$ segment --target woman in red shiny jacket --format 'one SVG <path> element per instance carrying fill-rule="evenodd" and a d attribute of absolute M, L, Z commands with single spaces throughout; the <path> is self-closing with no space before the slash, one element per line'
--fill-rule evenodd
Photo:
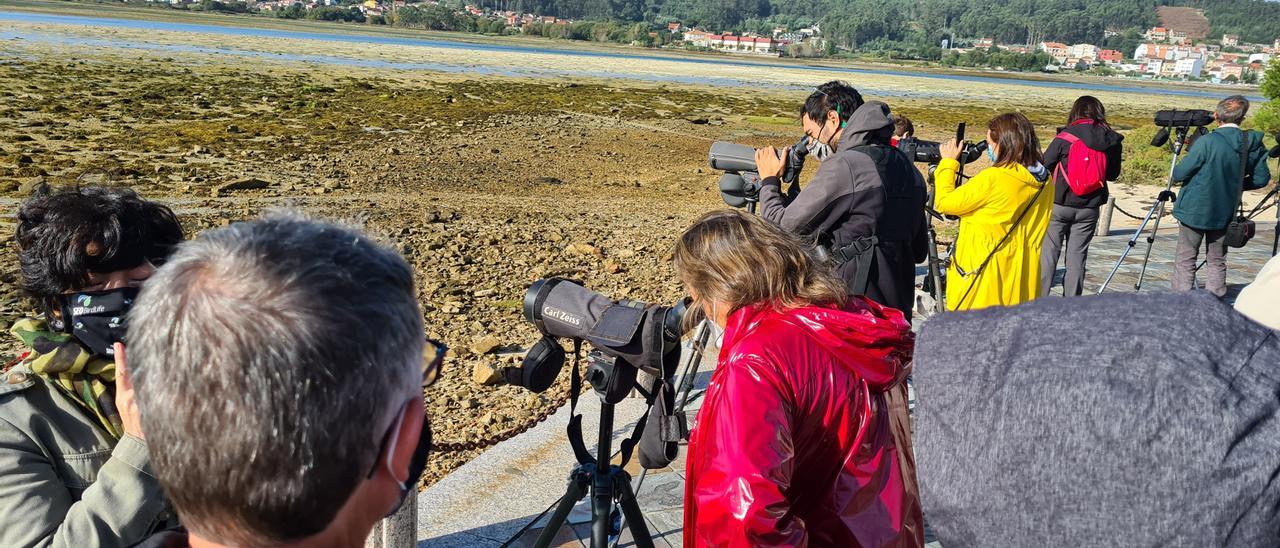
<path fill-rule="evenodd" d="M 724 330 L 718 367 L 713 374 L 687 450 L 684 542 L 686 546 L 922 546 L 923 523 L 905 421 L 894 421 L 884 392 L 901 384 L 909 369 L 913 339 L 902 313 L 859 297 L 847 298 L 842 281 L 816 259 L 799 239 L 754 216 L 730 209 L 706 214 L 680 237 L 674 255 L 675 268 L 704 316 Z"/>

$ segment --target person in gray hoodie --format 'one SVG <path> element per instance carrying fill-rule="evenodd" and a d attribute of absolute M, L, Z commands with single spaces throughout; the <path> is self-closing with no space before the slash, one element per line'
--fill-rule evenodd
<path fill-rule="evenodd" d="M 925 260 L 927 252 L 925 216 L 926 185 L 923 177 L 905 154 L 890 145 L 894 127 L 887 104 L 879 102 L 865 102 L 857 90 L 843 82 L 833 81 L 822 85 L 808 97 L 801 111 L 801 121 L 810 144 L 810 155 L 822 162 L 816 175 L 796 198 L 788 204 L 779 186 L 786 156 L 770 146 L 757 151 L 756 161 L 763 183 L 759 196 L 761 216 L 794 233 L 815 237 L 832 255 L 851 295 L 864 295 L 877 302 L 901 311 L 910 322 L 914 292 L 915 265 Z"/>

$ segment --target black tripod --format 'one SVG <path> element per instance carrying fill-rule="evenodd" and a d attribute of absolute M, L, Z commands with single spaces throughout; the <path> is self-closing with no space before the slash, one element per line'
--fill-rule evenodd
<path fill-rule="evenodd" d="M 594 461 L 579 462 L 570 474 L 568 488 L 533 546 L 540 548 L 550 547 L 560 529 L 565 523 L 574 506 L 590 492 L 592 513 L 592 548 L 607 548 L 610 544 L 610 537 L 620 532 L 620 523 L 616 527 L 612 505 L 616 499 L 637 546 L 643 548 L 652 548 L 654 545 L 630 483 L 630 475 L 622 467 L 610 464 L 614 417 L 614 406 L 630 389 L 632 383 L 618 383 L 614 374 L 625 376 L 627 372 L 634 383 L 635 372 L 633 367 L 629 372 L 617 371 L 631 366 L 617 364 L 613 359 L 588 357 L 592 362 L 587 375 L 587 379 L 601 400 L 598 442 Z M 623 384 L 627 387 L 623 392 L 617 389 Z"/>
<path fill-rule="evenodd" d="M 1277 196 L 1275 207 L 1277 208 L 1276 217 L 1276 224 L 1274 228 L 1273 243 L 1271 255 L 1275 256 L 1280 249 L 1280 196 Z M 1276 158 L 1280 157 L 1280 135 L 1276 135 L 1277 145 L 1269 153 L 1270 157 Z M 1269 195 L 1276 195 L 1280 188 L 1280 183 L 1269 193 Z M 1267 198 L 1264 198 L 1261 203 L 1265 203 Z M 1277 165 L 1280 166 L 1280 161 Z"/>
<path fill-rule="evenodd" d="M 926 222 L 927 253 L 926 274 L 922 290 L 932 296 L 934 300 L 932 310 L 920 309 L 922 313 L 940 313 L 946 311 L 946 272 L 950 259 L 950 249 L 954 248 L 954 242 L 949 250 L 947 259 L 942 258 L 938 255 L 937 248 L 935 221 L 944 221 L 948 218 L 934 209 L 934 174 L 938 164 L 929 164 L 927 173 L 928 194 L 924 211 Z M 964 172 L 965 163 L 961 163 L 957 172 L 957 185 L 961 184 L 969 178 Z"/>
<path fill-rule="evenodd" d="M 1280 247 L 1280 185 L 1273 189 L 1250 211 L 1246 218 L 1252 218 L 1269 207 L 1277 207 L 1276 218 L 1276 224 L 1273 237 L 1273 242 L 1271 256 L 1275 256 Z M 1275 203 L 1268 205 L 1268 201 L 1274 199 Z"/>
<path fill-rule="evenodd" d="M 1158 232 L 1161 218 L 1164 214 L 1166 202 L 1175 202 L 1176 197 L 1172 190 L 1173 182 L 1173 171 L 1177 164 L 1178 159 L 1183 149 L 1190 126 L 1182 126 L 1174 128 L 1175 135 L 1171 143 L 1173 154 L 1166 189 L 1159 193 L 1154 203 L 1133 235 L 1127 243 L 1127 246 L 1098 290 L 1099 294 L 1105 291 L 1127 256 L 1134 248 L 1149 222 L 1154 218 L 1153 230 L 1146 240 L 1148 244 L 1138 279 L 1135 285 L 1135 291 L 1140 290 L 1144 280 L 1154 242 Z"/>
<path fill-rule="evenodd" d="M 1276 220 L 1276 224 L 1274 228 L 1273 243 L 1271 255 L 1275 256 L 1280 249 L 1280 197 L 1278 197 L 1276 207 L 1277 207 Z M 1271 193 L 1274 194 L 1280 189 L 1280 184 L 1277 188 L 1272 190 Z"/>
<path fill-rule="evenodd" d="M 927 256 L 927 272 L 922 289 L 933 297 L 934 302 L 931 310 L 921 310 L 921 312 L 938 313 L 945 311 L 945 280 L 944 275 L 946 268 L 946 261 L 940 258 L 937 252 L 936 231 L 934 227 L 934 220 L 945 220 L 943 216 L 931 207 L 925 206 L 926 222 Z"/>

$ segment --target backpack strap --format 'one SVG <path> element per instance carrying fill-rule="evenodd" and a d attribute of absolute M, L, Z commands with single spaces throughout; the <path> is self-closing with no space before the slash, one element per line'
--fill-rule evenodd
<path fill-rule="evenodd" d="M 1070 147 L 1081 140 L 1075 135 L 1063 129 L 1056 137 L 1065 141 L 1068 143 L 1068 158 L 1069 160 Z M 1054 180 L 1061 180 L 1065 181 L 1067 178 L 1066 168 L 1063 161 L 1059 161 L 1056 166 Z M 1061 177 L 1057 176 L 1060 171 Z"/>
<path fill-rule="evenodd" d="M 1237 209 L 1240 216 L 1244 217 L 1243 206 L 1243 194 L 1248 178 L 1248 168 L 1247 170 L 1249 152 L 1251 141 L 1251 137 L 1250 132 L 1241 130 L 1240 163 L 1240 191 L 1237 203 Z"/>
<path fill-rule="evenodd" d="M 869 277 L 872 266 L 875 261 L 875 251 L 879 243 L 879 238 L 875 235 L 855 238 L 850 244 L 832 251 L 832 256 L 837 266 L 850 262 L 855 262 L 855 276 L 854 283 L 850 290 L 853 295 L 866 295 L 868 287 Z"/>

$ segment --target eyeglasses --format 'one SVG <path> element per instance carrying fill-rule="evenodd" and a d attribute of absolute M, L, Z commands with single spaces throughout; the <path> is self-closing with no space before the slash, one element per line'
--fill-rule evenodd
<path fill-rule="evenodd" d="M 422 366 L 422 388 L 426 389 L 435 384 L 439 379 L 442 372 L 444 359 L 448 351 L 448 347 L 442 342 L 432 339 L 427 339 L 424 351 L 424 358 Z M 392 423 L 389 428 L 383 435 L 379 443 L 377 455 L 382 455 L 387 451 L 389 446 L 393 446 L 397 443 L 398 435 L 404 414 L 400 413 Z M 365 478 L 372 478 L 378 467 L 379 462 L 376 457 L 370 469 Z"/>
<path fill-rule="evenodd" d="M 422 367 L 422 388 L 428 388 L 436 383 L 442 375 L 443 365 L 444 359 L 448 351 L 448 347 L 442 342 L 432 339 L 427 339 L 424 359 Z"/>

